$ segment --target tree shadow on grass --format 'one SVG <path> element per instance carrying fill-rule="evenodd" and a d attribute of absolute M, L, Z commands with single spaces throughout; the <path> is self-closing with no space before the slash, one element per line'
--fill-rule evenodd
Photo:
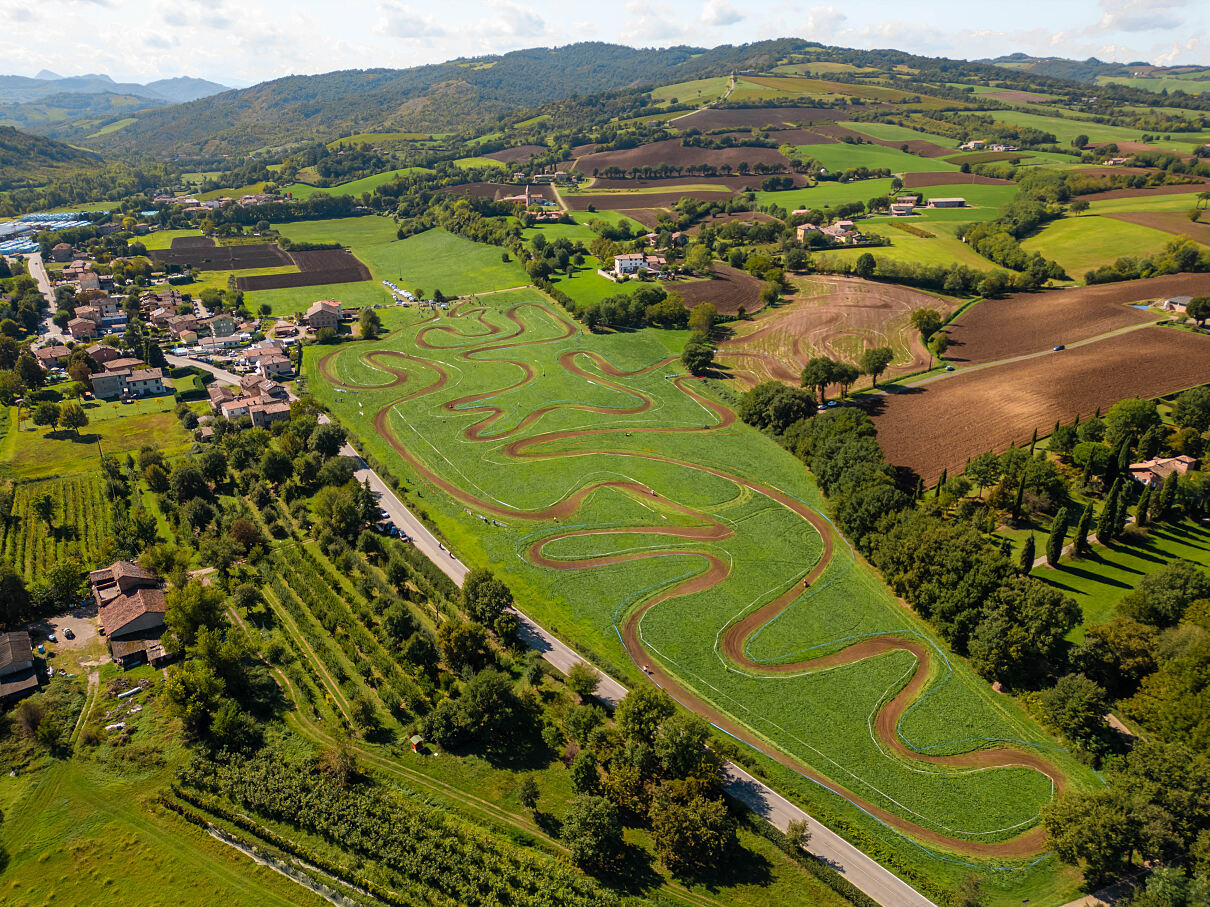
<path fill-rule="evenodd" d="M 1210 546 L 1203 544 L 1198 544 L 1204 537 L 1183 526 L 1171 525 L 1160 526 L 1152 526 L 1152 535 L 1156 537 L 1202 551 L 1210 550 Z"/>
<path fill-rule="evenodd" d="M 102 440 L 102 436 L 98 433 L 93 432 L 87 433 L 78 433 L 73 430 L 67 429 L 60 429 L 45 433 L 44 438 L 51 440 L 62 441 L 85 444 L 91 444 L 96 443 Z"/>
<path fill-rule="evenodd" d="M 655 867 L 655 856 L 635 844 L 624 843 L 622 852 L 613 866 L 596 874 L 597 878 L 615 890 L 629 896 L 640 897 L 661 886 L 664 880 Z"/>
<path fill-rule="evenodd" d="M 1058 574 L 1067 574 L 1071 576 L 1126 590 L 1133 588 L 1130 584 L 1116 579 L 1112 579 L 1093 571 L 1077 567 L 1069 563 L 1061 562 L 1058 567 L 1053 569 L 1050 573 L 1041 573 L 1035 575 L 1051 586 L 1069 592 L 1080 592 L 1077 588 L 1066 584 L 1057 579 Z"/>
<path fill-rule="evenodd" d="M 743 885 L 766 886 L 772 882 L 772 865 L 767 857 L 737 845 L 712 870 L 681 880 L 687 883 L 704 886 L 712 893 L 717 893 L 719 889 Z"/>

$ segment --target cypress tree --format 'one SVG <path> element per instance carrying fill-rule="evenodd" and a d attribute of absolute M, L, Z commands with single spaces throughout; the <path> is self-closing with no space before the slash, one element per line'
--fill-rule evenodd
<path fill-rule="evenodd" d="M 1076 556 L 1086 553 L 1089 549 L 1088 540 L 1088 534 L 1091 528 L 1092 520 L 1094 513 L 1094 505 L 1090 502 L 1085 505 L 1077 526 L 1074 543 Z"/>
<path fill-rule="evenodd" d="M 918 477 L 918 481 L 916 487 L 914 497 L 918 501 L 922 498 L 924 486 L 923 485 L 923 479 Z"/>
<path fill-rule="evenodd" d="M 1097 538 L 1104 545 L 1109 545 L 1113 538 L 1117 510 L 1120 493 L 1121 479 L 1115 481 L 1103 507 L 1097 525 Z"/>
<path fill-rule="evenodd" d="M 1019 485 L 1013 507 L 1012 518 L 1014 522 L 1018 521 L 1020 517 L 1023 501 L 1023 497 L 1025 489 L 1025 469 L 1023 469 Z"/>
<path fill-rule="evenodd" d="M 1145 485 L 1136 508 L 1136 524 L 1140 526 L 1146 526 L 1149 521 L 1149 511 L 1152 499 L 1152 490 L 1150 485 Z"/>
<path fill-rule="evenodd" d="M 1128 518 L 1128 490 L 1123 488 L 1119 495 L 1114 516 L 1114 534 L 1115 538 L 1119 537 L 1123 534 Z"/>
<path fill-rule="evenodd" d="M 1006 559 L 1011 559 L 1011 540 L 1007 538 L 1001 539 L 1000 549 L 1002 556 Z"/>
<path fill-rule="evenodd" d="M 938 480 L 935 490 L 935 498 L 939 498 L 943 488 L 947 480 L 947 469 L 943 468 L 942 472 Z"/>
<path fill-rule="evenodd" d="M 1128 472 L 1128 468 L 1131 462 L 1131 452 L 1128 439 L 1123 439 L 1119 446 L 1117 454 L 1117 475 L 1126 475 Z"/>
<path fill-rule="evenodd" d="M 1090 483 L 1092 464 L 1092 458 L 1091 456 L 1086 460 L 1081 479 L 1081 486 L 1086 489 Z"/>
<path fill-rule="evenodd" d="M 1035 540 L 1032 530 L 1027 535 L 1019 558 L 1018 569 L 1021 574 L 1026 575 L 1032 570 L 1035 559 Z"/>
<path fill-rule="evenodd" d="M 1174 503 L 1177 484 L 1177 473 L 1174 471 L 1165 478 L 1158 497 L 1158 503 L 1159 511 L 1157 519 L 1166 519 Z"/>
<path fill-rule="evenodd" d="M 1051 532 L 1047 542 L 1046 555 L 1048 565 L 1055 568 L 1060 560 L 1065 541 L 1069 519 L 1069 513 L 1067 508 L 1061 508 L 1055 516 L 1052 522 Z"/>
<path fill-rule="evenodd" d="M 1034 454 L 1036 445 L 1038 438 L 1038 433 L 1037 428 L 1035 428 L 1032 437 L 1030 446 L 1029 451 L 1030 457 Z"/>

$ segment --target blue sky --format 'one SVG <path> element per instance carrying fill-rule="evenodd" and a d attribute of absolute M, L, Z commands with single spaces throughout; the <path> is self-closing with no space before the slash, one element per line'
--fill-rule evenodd
<path fill-rule="evenodd" d="M 9 38 L 1 72 L 31 75 L 44 68 L 66 75 L 105 71 L 117 79 L 141 81 L 179 75 L 194 75 L 241 86 L 283 75 L 314 73 L 348 68 L 401 67 L 521 48 L 597 40 L 643 46 L 738 44 L 771 37 L 793 36 L 858 48 L 891 47 L 922 54 L 973 59 L 1013 52 L 1131 62 L 1210 64 L 1210 2 L 1203 0 L 1016 0 L 1007 4 L 976 0 L 854 0 L 817 3 L 782 0 L 622 0 L 604 5 L 583 0 L 447 0 L 438 4 L 419 0 L 257 0 L 41 0 L 0 6 L 0 27 Z"/>

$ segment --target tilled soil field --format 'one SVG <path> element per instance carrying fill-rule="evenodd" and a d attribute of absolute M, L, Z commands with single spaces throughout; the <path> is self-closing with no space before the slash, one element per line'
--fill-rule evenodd
<path fill-rule="evenodd" d="M 934 308 L 944 316 L 955 309 L 957 302 L 908 288 L 843 277 L 814 276 L 794 281 L 800 290 L 793 301 L 763 315 L 754 322 L 732 325 L 733 336 L 719 344 L 718 360 L 730 367 L 736 378 L 751 386 L 770 379 L 796 384 L 807 359 L 822 355 L 852 362 L 866 345 L 890 345 L 898 355 L 887 376 L 918 372 L 927 366 L 929 356 L 910 324 L 910 312 L 920 308 Z"/>
<path fill-rule="evenodd" d="M 918 172 L 904 174 L 902 178 L 904 189 L 919 188 L 946 185 L 1014 185 L 1012 181 L 1003 179 L 993 178 L 971 173 L 951 172 Z"/>
<path fill-rule="evenodd" d="M 1106 215 L 1115 219 L 1148 227 L 1176 235 L 1187 236 L 1203 244 L 1210 245 L 1210 223 L 1202 222 L 1192 223 L 1184 213 L 1172 212 L 1125 212 Z M 1207 289 L 1210 290 L 1210 277 L 1206 278 Z"/>
<path fill-rule="evenodd" d="M 1028 444 L 1034 429 L 1048 430 L 1056 421 L 1070 422 L 1078 414 L 1086 418 L 1099 407 L 1104 411 L 1116 401 L 1128 397 L 1153 397 L 1173 393 L 1205 382 L 1210 369 L 1210 337 L 1170 328 L 1145 328 L 1072 349 L 969 372 L 874 398 L 869 403 L 883 450 L 891 464 L 920 476 L 926 484 L 934 483 L 944 468 L 956 475 L 968 458 L 989 450 L 1002 451 L 1012 444 Z"/>
<path fill-rule="evenodd" d="M 683 176 L 671 179 L 615 179 L 596 177 L 591 184 L 591 189 L 625 189 L 666 188 L 670 191 L 677 191 L 677 186 L 690 186 L 703 185 L 720 186 L 733 191 L 741 191 L 748 188 L 758 189 L 761 181 L 766 177 L 761 174 L 699 177 Z M 805 186 L 807 180 L 804 174 L 793 174 L 795 187 Z"/>
<path fill-rule="evenodd" d="M 237 288 L 246 291 L 291 288 L 366 281 L 372 278 L 367 267 L 345 249 L 291 252 L 290 257 L 299 269 L 299 273 L 255 276 L 237 278 Z"/>
<path fill-rule="evenodd" d="M 274 244 L 217 245 L 207 237 L 181 237 L 173 240 L 171 249 L 150 251 L 149 255 L 164 263 L 182 266 L 189 265 L 209 270 L 226 270 L 231 271 L 288 266 L 292 264 L 291 259 Z"/>
<path fill-rule="evenodd" d="M 676 285 L 672 288 L 683 296 L 686 306 L 690 308 L 703 302 L 713 303 L 720 315 L 736 315 L 741 305 L 749 315 L 765 307 L 759 296 L 763 285 L 761 281 L 746 272 L 716 262 L 713 268 L 715 277 L 708 280 L 698 280 Z"/>
<path fill-rule="evenodd" d="M 945 358 L 962 363 L 984 363 L 1047 350 L 1056 345 L 1072 343 L 1135 324 L 1160 318 L 1155 313 L 1133 308 L 1128 304 L 1175 295 L 1195 295 L 1210 284 L 1210 276 L 1193 274 L 1177 274 L 1142 280 L 1010 295 L 1002 299 L 987 300 L 971 307 L 946 328 L 951 342 Z"/>
<path fill-rule="evenodd" d="M 1154 196 L 1190 194 L 1190 208 L 1196 203 L 1195 193 L 1205 191 L 1206 187 L 1204 183 L 1187 184 L 1164 185 L 1152 188 L 1126 189 L 1116 189 L 1083 195 L 1079 198 L 1089 202 L 1126 198 L 1145 198 Z"/>
<path fill-rule="evenodd" d="M 1003 101 L 1007 103 L 1042 103 L 1050 100 L 1049 96 L 1022 90 L 1004 90 L 985 94 L 986 97 Z"/>
<path fill-rule="evenodd" d="M 572 194 L 564 196 L 564 200 L 571 211 L 586 211 L 590 205 L 598 210 L 624 210 L 628 212 L 635 209 L 656 209 L 670 207 L 683 198 L 689 197 L 702 201 L 727 200 L 735 194 L 729 191 L 709 190 L 711 191 L 674 191 L 654 193 L 615 193 L 598 195 Z"/>
<path fill-rule="evenodd" d="M 663 164 L 685 167 L 711 166 L 717 169 L 729 164 L 734 170 L 741 162 L 766 165 L 789 171 L 789 161 L 774 148 L 744 147 L 716 149 L 682 145 L 680 139 L 669 139 L 628 149 L 598 152 L 584 155 L 576 160 L 575 169 L 586 175 L 611 167 L 617 167 L 624 171 L 637 167 L 653 167 Z M 763 177 L 753 176 L 757 186 Z"/>
<path fill-rule="evenodd" d="M 847 108 L 776 107 L 756 108 L 714 108 L 696 111 L 673 120 L 675 127 L 680 130 L 695 128 L 705 132 L 724 129 L 762 128 L 784 124 L 803 124 L 817 122 L 827 122 L 848 119 L 852 114 L 852 110 Z M 866 109 L 877 109 L 879 105 L 866 105 Z"/>
<path fill-rule="evenodd" d="M 522 145 L 482 155 L 483 157 L 507 163 L 525 162 L 538 155 L 546 153 L 549 149 L 540 145 Z"/>

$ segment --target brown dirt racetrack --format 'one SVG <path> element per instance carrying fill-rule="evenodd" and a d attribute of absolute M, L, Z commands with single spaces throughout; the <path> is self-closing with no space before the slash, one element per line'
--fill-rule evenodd
<path fill-rule="evenodd" d="M 1160 315 L 1132 308 L 1127 304 L 1176 295 L 1194 295 L 1210 281 L 1205 275 L 1179 274 L 1141 280 L 1011 295 L 1002 299 L 987 300 L 968 309 L 946 328 L 952 343 L 945 357 L 957 363 L 984 363 L 1047 350 L 1058 344 L 1069 344 L 1142 322 L 1159 320 Z"/>
<path fill-rule="evenodd" d="M 903 759 L 960 767 L 1023 766 L 1045 773 L 1060 791 L 1065 787 L 1065 776 L 1034 752 L 1001 747 L 952 756 L 926 756 L 911 751 L 898 736 L 897 720 L 907 706 L 920 696 L 930 676 L 930 650 L 913 640 L 891 636 L 877 637 L 817 659 L 792 665 L 760 666 L 750 661 L 742 650 L 747 637 L 800 595 L 795 587 L 725 630 L 723 649 L 746 670 L 772 673 L 821 669 L 904 648 L 915 656 L 918 666 L 905 687 L 876 713 L 875 732 Z M 390 415 L 396 405 L 444 385 L 447 376 L 442 366 L 407 355 L 370 350 L 364 358 L 394 378 L 378 387 L 404 386 L 410 381 L 406 370 L 392 365 L 391 360 L 420 362 L 438 375 L 435 380 L 378 411 L 373 421 L 377 429 L 423 480 L 466 506 L 512 520 L 548 520 L 572 517 L 595 490 L 608 487 L 647 501 L 651 490 L 632 481 L 612 480 L 589 483 L 565 495 L 559 502 L 538 511 L 521 511 L 475 496 L 424 465 L 392 433 Z M 638 629 L 643 615 L 659 602 L 711 588 L 728 577 L 730 567 L 716 556 L 705 553 L 706 569 L 660 593 L 629 615 L 620 629 L 624 645 L 636 664 L 651 664 L 647 675 L 687 707 L 766 752 L 768 743 L 685 688 L 676 678 L 666 673 L 643 646 Z M 514 327 L 508 330 L 485 322 L 482 309 L 463 302 L 450 313 L 453 319 L 466 319 L 471 331 L 461 331 L 459 323 L 429 323 L 415 338 L 419 348 L 434 348 L 426 338 L 435 330 L 452 339 L 469 338 L 469 342 L 455 345 L 462 359 L 473 362 L 479 354 L 541 343 L 564 342 L 579 330 L 561 315 L 545 309 L 546 316 L 563 325 L 562 335 L 538 341 L 524 341 L 524 325 L 514 309 L 506 314 Z M 915 824 L 861 798 L 787 754 L 774 750 L 771 755 L 792 769 L 828 785 L 850 801 L 898 829 L 917 838 L 967 853 L 1010 859 L 1035 853 L 1045 844 L 1045 831 L 1038 826 L 1006 841 L 990 843 L 959 840 Z M 710 516 L 664 498 L 663 505 L 695 519 L 692 526 L 593 527 L 544 538 L 532 544 L 526 555 L 536 565 L 563 570 L 579 570 L 664 554 L 660 549 L 565 562 L 545 556 L 542 550 L 555 539 L 570 535 L 638 532 L 680 540 L 716 540 L 728 537 L 733 530 Z M 814 526 L 824 540 L 823 554 L 807 578 L 818 577 L 827 566 L 834 544 L 833 530 L 825 518 L 804 503 L 775 489 L 712 467 L 675 460 L 647 450 L 613 450 L 606 443 L 601 452 L 680 465 L 721 477 L 789 509 Z M 547 446 L 587 438 L 607 439 L 625 429 L 606 428 L 555 432 L 514 438 L 499 451 L 504 457 L 537 461 L 568 455 Z M 621 371 L 590 351 L 574 350 L 561 354 L 559 364 L 568 371 L 614 387 L 637 399 L 630 412 L 642 412 L 652 404 L 646 395 L 608 380 L 638 373 Z M 463 433 L 468 440 L 520 436 L 541 414 L 535 412 L 515 427 L 491 436 L 486 432 L 501 412 L 486 400 L 500 391 L 448 401 L 445 409 L 480 410 L 486 415 Z M 715 424 L 703 427 L 632 429 L 639 434 L 706 433 L 734 425 L 735 413 L 697 392 L 691 379 L 675 378 L 673 384 L 712 413 Z M 343 351 L 335 350 L 319 360 L 320 371 L 337 386 L 330 360 Z M 521 384 L 533 379 L 534 371 L 525 361 L 508 360 L 522 369 Z M 666 367 L 667 360 L 643 367 L 639 373 Z M 576 455 L 595 452 L 588 446 L 576 448 Z M 596 407 L 575 405 L 592 412 Z M 584 371 L 589 362 L 595 371 Z"/>
<path fill-rule="evenodd" d="M 968 458 L 989 450 L 1002 451 L 1012 444 L 1028 444 L 1035 429 L 1048 430 L 1056 421 L 1071 422 L 1077 414 L 1087 418 L 1099 407 L 1104 411 L 1117 400 L 1129 397 L 1149 398 L 1173 393 L 1205 382 L 1210 374 L 1210 337 L 1172 328 L 1146 327 L 1059 352 L 1047 352 L 1015 362 L 976 369 L 873 398 L 870 403 L 881 446 L 891 464 L 918 474 L 926 484 L 934 483 L 943 469 L 958 473 Z"/>

